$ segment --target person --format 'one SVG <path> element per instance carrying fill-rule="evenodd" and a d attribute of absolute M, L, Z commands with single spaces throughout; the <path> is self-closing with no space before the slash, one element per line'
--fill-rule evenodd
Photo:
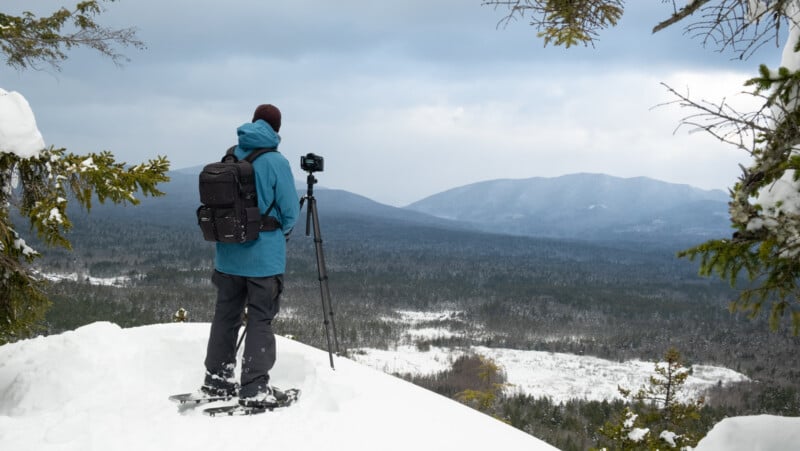
<path fill-rule="evenodd" d="M 201 391 L 209 395 L 234 397 L 238 394 L 240 404 L 247 406 L 261 406 L 275 404 L 286 398 L 283 393 L 271 385 L 269 373 L 276 360 L 276 342 L 271 323 L 279 311 L 286 261 L 286 242 L 299 214 L 299 200 L 292 173 L 287 159 L 277 151 L 262 154 L 252 162 L 255 175 L 258 204 L 262 215 L 275 202 L 270 214 L 281 224 L 281 229 L 260 232 L 256 240 L 243 243 L 216 243 L 215 268 L 211 280 L 218 293 L 208 342 L 205 362 L 206 372 Z M 255 149 L 276 147 L 280 144 L 281 111 L 273 105 L 264 103 L 256 108 L 251 122 L 237 128 L 238 144 L 233 154 L 241 160 Z M 238 387 L 234 375 L 238 332 L 244 320 L 245 307 L 247 313 L 240 381 Z"/>

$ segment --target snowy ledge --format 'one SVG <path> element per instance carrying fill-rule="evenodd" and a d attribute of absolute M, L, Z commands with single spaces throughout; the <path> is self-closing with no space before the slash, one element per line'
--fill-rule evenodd
<path fill-rule="evenodd" d="M 272 372 L 272 382 L 281 387 L 300 387 L 301 399 L 291 408 L 251 417 L 210 418 L 195 409 L 182 413 L 166 398 L 172 394 L 196 390 L 201 382 L 209 325 L 200 323 L 168 324 L 125 329 L 109 323 L 96 323 L 60 335 L 27 340 L 0 347 L 0 442 L 4 450 L 26 451 L 101 450 L 137 451 L 141 450 L 212 449 L 240 450 L 269 448 L 301 451 L 346 450 L 502 449 L 507 450 L 550 451 L 556 449 L 534 437 L 458 403 L 344 358 L 336 358 L 336 370 L 330 370 L 327 353 L 278 336 L 278 362 Z"/>

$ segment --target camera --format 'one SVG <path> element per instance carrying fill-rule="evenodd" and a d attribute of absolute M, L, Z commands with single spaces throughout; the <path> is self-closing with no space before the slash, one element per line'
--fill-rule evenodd
<path fill-rule="evenodd" d="M 306 155 L 301 157 L 301 169 L 310 173 L 317 172 L 322 172 L 324 168 L 324 160 L 322 156 L 316 155 L 313 153 L 309 153 Z"/>

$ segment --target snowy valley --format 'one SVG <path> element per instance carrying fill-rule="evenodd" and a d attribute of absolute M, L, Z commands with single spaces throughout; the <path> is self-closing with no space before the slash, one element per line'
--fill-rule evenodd
<path fill-rule="evenodd" d="M 551 352 L 496 348 L 477 346 L 454 348 L 432 346 L 423 350 L 414 344 L 420 339 L 433 339 L 453 336 L 454 332 L 446 328 L 414 328 L 421 323 L 430 324 L 458 317 L 460 312 L 429 312 L 399 311 L 400 319 L 410 327 L 407 332 L 408 342 L 401 342 L 390 349 L 358 348 L 351 350 L 352 358 L 356 361 L 390 374 L 430 375 L 447 370 L 458 357 L 467 354 L 476 354 L 487 357 L 498 364 L 507 376 L 508 385 L 505 390 L 510 393 L 519 393 L 537 397 L 548 397 L 556 403 L 563 403 L 575 399 L 599 401 L 621 399 L 617 386 L 637 389 L 647 385 L 648 378 L 652 376 L 655 363 L 638 360 L 620 362 L 588 356 Z M 714 365 L 693 365 L 693 372 L 685 384 L 684 401 L 689 402 L 702 396 L 711 388 L 750 380 L 746 375 Z"/>

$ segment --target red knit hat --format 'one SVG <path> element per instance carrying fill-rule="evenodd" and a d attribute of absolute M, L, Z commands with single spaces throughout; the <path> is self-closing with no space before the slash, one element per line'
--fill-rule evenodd
<path fill-rule="evenodd" d="M 279 109 L 273 105 L 269 104 L 262 104 L 257 107 L 253 116 L 252 123 L 260 119 L 265 121 L 272 127 L 275 132 L 279 132 L 281 124 L 281 113 Z"/>

